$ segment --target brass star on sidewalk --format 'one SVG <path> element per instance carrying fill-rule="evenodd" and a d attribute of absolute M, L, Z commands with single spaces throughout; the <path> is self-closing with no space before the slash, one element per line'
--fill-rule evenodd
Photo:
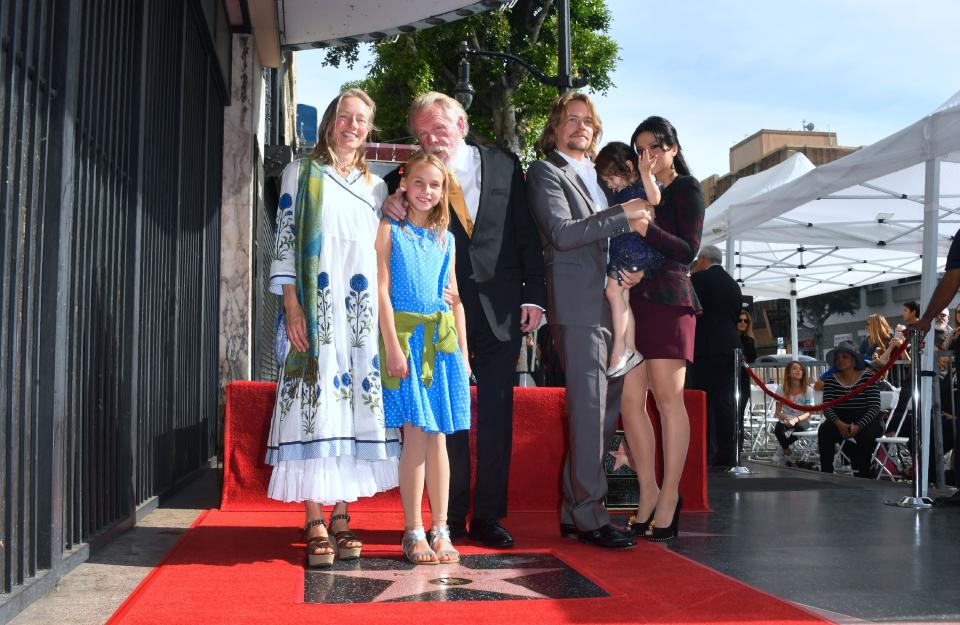
<path fill-rule="evenodd" d="M 378 570 L 334 571 L 332 575 L 369 579 L 381 579 L 393 583 L 374 598 L 372 602 L 384 602 L 443 590 L 453 587 L 462 587 L 474 591 L 481 591 L 497 593 L 519 598 L 545 599 L 550 597 L 512 582 L 508 580 L 542 573 L 562 571 L 558 568 L 516 568 L 482 569 L 470 568 L 459 564 L 422 565 L 406 570 Z"/>
<path fill-rule="evenodd" d="M 620 467 L 625 466 L 630 468 L 634 468 L 633 465 L 629 450 L 626 446 L 624 440 L 621 440 L 618 449 L 615 451 L 609 451 L 608 454 L 612 456 L 615 460 L 613 471 L 617 471 Z"/>

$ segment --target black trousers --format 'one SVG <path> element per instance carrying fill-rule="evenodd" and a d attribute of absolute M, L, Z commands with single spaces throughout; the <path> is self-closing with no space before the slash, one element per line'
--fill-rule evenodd
<path fill-rule="evenodd" d="M 688 388 L 706 391 L 707 397 L 707 463 L 711 466 L 733 466 L 736 461 L 735 451 L 737 444 L 736 436 L 737 408 L 734 398 L 735 375 L 733 368 L 733 359 L 732 355 L 696 356 L 690 372 Z"/>
<path fill-rule="evenodd" d="M 774 433 L 777 440 L 783 450 L 786 450 L 791 444 L 797 440 L 797 437 L 793 435 L 793 432 L 806 431 L 809 426 L 809 420 L 800 420 L 793 426 L 788 426 L 782 422 L 777 422 L 774 428 Z M 787 432 L 791 432 L 788 437 Z"/>
<path fill-rule="evenodd" d="M 513 396 L 521 337 L 508 341 L 500 341 L 493 333 L 484 319 L 478 320 L 468 336 L 472 370 L 477 382 L 477 450 L 476 486 L 473 502 L 473 518 L 485 521 L 494 521 L 506 516 L 509 469 L 512 448 Z M 450 489 L 448 516 L 449 522 L 464 524 L 470 507 L 471 473 L 471 454 L 468 431 L 461 431 L 446 436 L 450 468 Z"/>
<path fill-rule="evenodd" d="M 844 453 L 850 458 L 855 474 L 859 477 L 871 478 L 872 474 L 870 464 L 873 451 L 876 446 L 876 439 L 883 434 L 883 427 L 879 420 L 875 420 L 864 428 L 852 439 L 856 441 L 855 444 L 842 437 L 834 424 L 824 419 L 818 430 L 818 443 L 821 471 L 832 474 L 835 455 L 835 444 L 846 440 L 843 446 Z"/>

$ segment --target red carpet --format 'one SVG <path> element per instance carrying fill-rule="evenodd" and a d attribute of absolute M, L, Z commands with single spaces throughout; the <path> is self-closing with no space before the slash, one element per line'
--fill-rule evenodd
<path fill-rule="evenodd" d="M 631 551 L 609 552 L 557 537 L 555 513 L 515 513 L 508 522 L 524 552 L 549 551 L 610 594 L 601 598 L 442 602 L 401 602 L 339 605 L 304 603 L 304 575 L 301 532 L 302 513 L 285 511 L 227 512 L 213 510 L 205 514 L 107 622 L 111 625 L 238 624 L 288 625 L 368 623 L 372 625 L 446 624 L 469 625 L 503 624 L 616 623 L 708 624 L 762 623 L 809 624 L 829 622 L 678 555 L 659 545 L 643 543 Z M 365 555 L 399 555 L 400 513 L 356 513 L 353 524 L 366 544 Z M 463 554 L 488 552 L 482 548 L 460 545 Z"/>
<path fill-rule="evenodd" d="M 509 508 L 511 512 L 558 511 L 561 498 L 560 479 L 566 439 L 564 390 L 560 388 L 518 388 L 514 396 L 514 436 L 509 489 Z M 282 504 L 265 497 L 271 468 L 263 463 L 276 384 L 261 382 L 233 382 L 226 387 L 224 480 L 221 510 L 229 511 L 302 510 L 301 504 Z M 686 512 L 708 511 L 705 450 L 706 427 L 705 418 L 705 395 L 699 391 L 685 391 L 685 400 L 691 423 L 691 440 L 680 489 Z M 351 505 L 351 511 L 400 511 L 399 490 L 394 490 Z M 659 430 L 659 420 L 651 400 L 650 407 L 654 428 Z M 476 417 L 474 400 L 474 427 Z"/>

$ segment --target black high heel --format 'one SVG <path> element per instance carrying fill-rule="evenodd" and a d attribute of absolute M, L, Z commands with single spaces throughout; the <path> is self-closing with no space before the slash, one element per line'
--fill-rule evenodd
<path fill-rule="evenodd" d="M 644 537 L 648 540 L 656 542 L 665 542 L 673 539 L 677 537 L 678 533 L 680 513 L 682 506 L 682 497 L 678 497 L 677 504 L 671 524 L 665 528 L 656 527 L 655 521 L 651 519 L 650 526 L 652 530 L 652 534 L 644 534 Z"/>
<path fill-rule="evenodd" d="M 643 536 L 649 528 L 654 519 L 655 509 L 654 509 L 647 520 L 641 523 L 637 521 L 637 516 L 633 515 L 630 517 L 624 527 L 625 533 L 632 536 Z"/>

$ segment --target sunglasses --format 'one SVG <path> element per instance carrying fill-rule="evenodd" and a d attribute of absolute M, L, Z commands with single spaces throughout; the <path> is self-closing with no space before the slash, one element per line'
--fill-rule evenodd
<path fill-rule="evenodd" d="M 749 323 L 749 319 L 743 318 L 742 318 L 738 320 L 738 323 Z"/>

